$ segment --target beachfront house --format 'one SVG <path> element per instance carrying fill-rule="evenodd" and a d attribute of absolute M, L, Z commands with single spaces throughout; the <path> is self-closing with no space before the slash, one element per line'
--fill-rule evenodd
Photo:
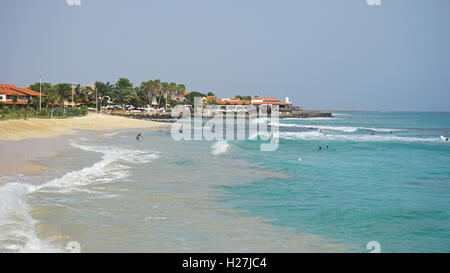
<path fill-rule="evenodd" d="M 293 103 L 289 101 L 289 97 L 286 97 L 285 101 L 284 102 L 278 99 L 274 98 L 255 97 L 251 99 L 251 104 L 256 106 L 258 107 L 261 105 L 268 105 L 266 106 L 274 105 L 278 105 L 279 107 L 279 111 L 282 112 L 287 112 L 292 111 L 293 107 Z"/>
<path fill-rule="evenodd" d="M 286 97 L 285 102 L 275 98 L 254 97 L 250 100 L 248 100 L 237 98 L 217 98 L 214 96 L 207 96 L 202 98 L 202 104 L 204 105 L 209 104 L 218 105 L 220 109 L 224 112 L 248 112 L 245 106 L 250 105 L 254 105 L 258 109 L 260 105 L 265 105 L 269 106 L 274 105 L 278 105 L 280 112 L 288 112 L 293 110 L 293 105 L 291 101 L 290 103 L 289 97 Z"/>
<path fill-rule="evenodd" d="M 0 103 L 9 104 L 7 105 L 12 105 L 14 104 L 13 97 L 17 95 L 17 100 L 15 104 L 18 105 L 25 105 L 29 102 L 31 98 L 39 98 L 40 94 L 39 92 L 36 92 L 27 88 L 21 88 L 14 85 L 8 84 L 0 84 Z M 44 94 L 42 94 L 42 98 L 43 97 L 47 96 Z"/>

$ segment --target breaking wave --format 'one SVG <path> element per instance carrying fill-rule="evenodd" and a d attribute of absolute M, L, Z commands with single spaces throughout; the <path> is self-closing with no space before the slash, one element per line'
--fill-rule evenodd
<path fill-rule="evenodd" d="M 317 131 L 310 132 L 280 132 L 280 137 L 286 139 L 314 140 L 319 140 L 348 141 L 359 141 L 363 142 L 378 141 L 416 142 L 439 142 L 440 140 L 436 138 L 425 138 L 411 137 L 407 137 L 388 135 L 344 135 L 346 134 L 341 135 L 333 134 L 325 135 Z"/>
<path fill-rule="evenodd" d="M 149 162 L 158 157 L 157 153 L 149 151 L 141 151 L 111 147 L 89 146 L 71 143 L 72 146 L 83 150 L 102 153 L 103 155 L 101 160 L 88 167 L 67 173 L 61 177 L 40 185 L 34 185 L 23 183 L 8 183 L 0 187 L 0 252 L 66 252 L 67 249 L 52 244 L 44 240 L 39 239 L 36 233 L 35 226 L 37 221 L 31 217 L 31 209 L 27 202 L 27 198 L 30 198 L 34 193 L 47 192 L 68 193 L 72 191 L 79 191 L 93 193 L 98 193 L 82 188 L 90 184 L 101 184 L 108 183 L 125 178 L 128 174 L 127 170 L 130 164 L 140 164 Z"/>
<path fill-rule="evenodd" d="M 279 123 L 273 123 L 273 122 L 269 124 L 269 125 L 281 127 L 294 127 L 308 129 L 327 130 L 334 131 L 349 132 L 347 133 L 355 132 L 359 130 L 364 130 L 381 132 L 385 132 L 404 131 L 404 129 L 399 129 L 381 128 L 361 127 L 339 126 L 329 126 L 323 125 L 325 126 L 317 125 L 301 125 L 297 124 Z"/>
<path fill-rule="evenodd" d="M 222 154 L 228 152 L 230 149 L 231 151 L 232 146 L 225 141 L 217 141 L 211 146 L 212 150 L 211 153 L 214 155 Z"/>

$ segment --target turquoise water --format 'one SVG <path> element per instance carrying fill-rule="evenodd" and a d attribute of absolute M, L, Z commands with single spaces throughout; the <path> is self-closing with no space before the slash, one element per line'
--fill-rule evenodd
<path fill-rule="evenodd" d="M 237 142 L 234 152 L 237 156 L 250 162 L 256 162 L 266 167 L 285 173 L 290 178 L 284 179 L 267 178 L 251 184 L 227 188 L 228 197 L 223 201 L 247 211 L 248 215 L 259 216 L 271 219 L 273 224 L 294 228 L 300 232 L 306 232 L 354 245 L 357 251 L 364 251 L 368 241 L 379 241 L 383 252 L 450 252 L 450 145 L 440 140 L 441 135 L 450 136 L 450 113 L 367 113 L 336 113 L 336 119 L 280 119 L 280 148 L 275 152 L 261 153 L 251 141 Z M 319 152 L 318 146 L 324 147 Z M 301 156 L 302 162 L 297 161 Z"/>
<path fill-rule="evenodd" d="M 279 119 L 280 145 L 278 151 L 260 152 L 259 140 L 229 141 L 174 141 L 168 131 L 143 131 L 144 140 L 136 143 L 134 130 L 97 133 L 91 131 L 50 141 L 65 147 L 53 156 L 36 159 L 36 163 L 49 167 L 50 171 L 32 175 L 20 173 L 0 178 L 0 252 L 66 252 L 70 242 L 78 242 L 83 252 L 368 252 L 365 245 L 373 240 L 380 243 L 382 252 L 450 252 L 450 143 L 441 141 L 440 135 L 450 136 L 450 113 L 354 113 L 336 113 L 336 118 L 300 119 Z M 275 121 L 261 119 L 257 121 L 274 125 Z M 40 142 L 27 143 L 38 147 Z"/>

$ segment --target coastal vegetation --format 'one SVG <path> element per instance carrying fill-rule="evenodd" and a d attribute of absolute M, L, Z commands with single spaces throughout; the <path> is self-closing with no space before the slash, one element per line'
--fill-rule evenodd
<path fill-rule="evenodd" d="M 185 102 L 184 97 L 186 90 L 186 85 L 173 82 L 164 82 L 158 79 L 142 82 L 140 86 L 133 86 L 132 82 L 126 78 L 119 78 L 115 84 L 108 82 L 97 81 L 92 85 L 81 86 L 80 84 L 75 85 L 68 83 L 58 83 L 53 85 L 47 82 L 41 83 L 37 82 L 29 86 L 29 89 L 38 92 L 42 91 L 41 106 L 39 97 L 31 97 L 27 98 L 26 106 L 24 103 L 18 104 L 19 96 L 15 95 L 11 95 L 12 105 L 7 105 L 0 102 L 0 119 L 52 118 L 61 118 L 84 115 L 88 112 L 88 109 L 100 111 L 109 105 L 118 105 L 122 109 L 127 109 L 130 105 L 134 108 L 155 109 L 162 109 L 168 111 L 179 103 Z M 189 102 L 193 102 L 193 96 L 191 96 Z M 195 94 L 202 94 L 195 91 Z"/>

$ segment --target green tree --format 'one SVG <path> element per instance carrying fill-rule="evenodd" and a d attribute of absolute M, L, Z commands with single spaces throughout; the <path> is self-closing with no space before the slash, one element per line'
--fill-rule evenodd
<path fill-rule="evenodd" d="M 156 98 L 160 97 L 160 96 L 162 92 L 162 85 L 161 80 L 157 79 L 152 82 L 152 88 L 153 96 Z M 159 100 L 161 99 L 158 99 L 157 103 L 159 108 Z"/>
<path fill-rule="evenodd" d="M 116 102 L 121 105 L 123 109 L 125 109 L 125 105 L 127 105 L 130 101 L 132 97 L 132 89 L 123 89 L 117 91 L 115 101 Z"/>
<path fill-rule="evenodd" d="M 166 98 L 165 96 L 166 102 L 166 108 L 168 103 L 170 104 L 168 99 L 168 95 L 169 95 L 171 99 L 172 99 L 172 98 L 177 90 L 177 84 L 175 82 L 171 82 L 170 84 L 169 82 L 168 90 L 168 94 L 166 91 Z"/>
<path fill-rule="evenodd" d="M 14 110 L 19 97 L 19 95 L 17 94 L 12 94 L 13 109 Z"/>
<path fill-rule="evenodd" d="M 195 91 L 192 92 L 185 96 L 186 100 L 187 100 L 187 104 L 192 105 L 194 105 L 194 98 L 196 97 L 200 97 L 202 98 L 206 96 L 205 94 Z"/>
<path fill-rule="evenodd" d="M 54 85 L 54 88 L 56 92 L 60 98 L 60 101 L 69 100 L 71 99 L 72 93 L 72 85 L 68 83 L 62 83 Z"/>
<path fill-rule="evenodd" d="M 159 100 L 158 105 L 160 108 L 161 100 L 161 95 L 163 95 L 165 99 L 164 104 L 167 104 L 165 103 L 167 100 L 167 92 L 169 91 L 170 87 L 168 82 L 162 82 L 161 85 L 161 89 L 160 102 Z M 165 108 L 166 110 L 166 105 Z"/>
<path fill-rule="evenodd" d="M 151 108 L 153 97 L 157 95 L 156 92 L 157 87 L 155 86 L 157 85 L 155 81 L 152 80 L 149 81 L 141 83 L 141 88 L 140 86 L 141 91 L 145 91 L 147 94 L 148 104 Z M 156 81 L 160 81 L 158 80 L 157 80 Z"/>
<path fill-rule="evenodd" d="M 85 105 L 90 105 L 95 104 L 95 91 L 89 86 L 85 86 L 80 89 L 80 93 L 78 95 L 80 98 L 80 102 Z"/>
<path fill-rule="evenodd" d="M 43 83 L 42 84 L 42 93 L 46 95 L 48 93 L 52 92 L 53 90 L 52 85 L 49 83 L 45 82 Z M 38 82 L 31 85 L 30 84 L 30 89 L 37 92 L 40 92 L 40 83 Z"/>
<path fill-rule="evenodd" d="M 147 104 L 148 100 L 148 96 L 147 91 L 146 91 L 139 87 L 134 87 L 136 88 L 133 88 L 128 96 L 129 96 L 129 104 L 130 104 L 136 107 L 143 107 Z"/>
<path fill-rule="evenodd" d="M 179 96 L 180 102 L 183 102 L 184 96 L 186 89 L 185 85 L 181 84 L 178 84 L 177 87 L 177 95 Z"/>
<path fill-rule="evenodd" d="M 133 87 L 132 83 L 128 80 L 130 79 L 125 78 L 121 78 L 117 81 L 116 85 L 117 89 L 122 90 L 129 89 Z"/>
<path fill-rule="evenodd" d="M 212 92 L 208 92 L 207 95 L 208 96 L 214 96 L 216 95 Z"/>

